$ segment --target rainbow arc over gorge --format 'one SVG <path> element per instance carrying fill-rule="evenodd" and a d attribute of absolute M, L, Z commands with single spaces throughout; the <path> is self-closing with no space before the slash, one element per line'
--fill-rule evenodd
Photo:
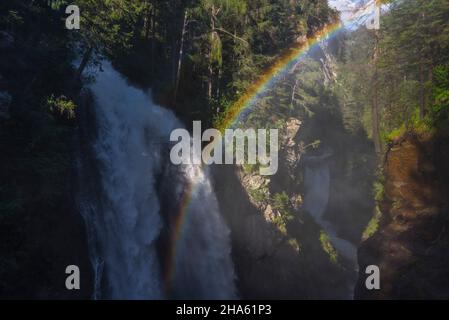
<path fill-rule="evenodd" d="M 312 49 L 323 41 L 329 38 L 344 27 L 341 22 L 328 24 L 316 32 L 304 42 L 298 43 L 287 50 L 276 59 L 274 63 L 265 70 L 250 86 L 246 91 L 227 111 L 226 115 L 216 127 L 221 132 L 228 128 L 233 128 L 241 119 L 243 114 L 251 110 L 261 95 L 274 85 L 279 78 L 289 70 Z M 183 226 L 189 207 L 191 200 L 194 195 L 196 189 L 194 185 L 188 185 L 185 190 L 181 200 L 178 212 L 174 222 L 174 226 L 171 233 L 169 250 L 165 264 L 164 281 L 165 290 L 169 292 L 174 272 L 177 247 L 177 244 L 182 235 Z"/>
<path fill-rule="evenodd" d="M 330 37 L 342 28 L 342 23 L 333 23 L 325 26 L 314 34 L 312 37 L 308 37 L 306 41 L 296 44 L 288 49 L 276 59 L 274 63 L 265 70 L 250 86 L 242 96 L 228 109 L 224 118 L 217 126 L 218 130 L 223 131 L 227 128 L 231 128 L 235 126 L 240 119 L 241 121 L 241 115 L 256 104 L 259 96 L 275 84 L 277 79 L 289 70 L 312 49 L 326 39 Z"/>

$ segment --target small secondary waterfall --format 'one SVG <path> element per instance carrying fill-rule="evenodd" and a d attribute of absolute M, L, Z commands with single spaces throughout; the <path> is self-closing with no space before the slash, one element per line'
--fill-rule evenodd
<path fill-rule="evenodd" d="M 352 243 L 339 237 L 332 223 L 324 219 L 323 216 L 327 206 L 329 198 L 330 182 L 330 173 L 329 166 L 325 161 L 309 165 L 305 167 L 305 174 L 304 176 L 306 192 L 304 200 L 304 206 L 306 210 L 324 230 L 328 235 L 333 245 L 339 254 L 350 260 L 355 265 L 357 261 L 357 249 Z"/>
<path fill-rule="evenodd" d="M 91 87 L 95 99 L 96 137 L 92 147 L 92 161 L 96 163 L 98 185 L 97 196 L 83 201 L 81 205 L 88 232 L 92 262 L 95 274 L 95 298 L 132 299 L 162 299 L 166 298 L 209 299 L 236 298 L 234 275 L 228 229 L 219 213 L 218 206 L 207 172 L 198 166 L 172 166 L 169 157 L 169 134 L 173 129 L 182 127 L 173 113 L 154 104 L 149 96 L 142 91 L 131 86 L 116 72 L 108 62 L 104 62 L 102 70 Z"/>
<path fill-rule="evenodd" d="M 348 241 L 339 237 L 332 223 L 324 219 L 323 216 L 328 204 L 330 188 L 330 171 L 328 163 L 326 161 L 333 153 L 329 150 L 325 150 L 321 156 L 311 156 L 307 157 L 307 165 L 305 166 L 304 179 L 306 191 L 304 199 L 304 207 L 314 219 L 323 229 L 328 235 L 333 245 L 339 254 L 345 257 L 354 265 L 354 269 L 357 269 L 357 247 Z M 373 15 L 374 0 L 329 0 L 327 4 L 341 13 L 341 20 L 349 30 L 362 24 Z M 326 41 L 320 45 L 324 59 L 321 58 L 326 79 L 331 78 L 329 69 L 327 65 L 333 59 L 327 51 L 327 47 L 328 43 Z"/>
<path fill-rule="evenodd" d="M 342 256 L 348 260 L 350 264 L 351 275 L 347 283 L 347 290 L 348 298 L 352 299 L 354 292 L 354 288 L 356 284 L 358 267 L 357 260 L 357 247 L 348 241 L 339 237 L 335 228 L 331 222 L 324 219 L 323 215 L 328 205 L 330 188 L 330 169 L 327 162 L 320 160 L 314 162 L 313 160 L 305 166 L 304 179 L 306 191 L 304 199 L 304 208 L 314 219 L 321 227 L 328 236 L 338 255 Z"/>

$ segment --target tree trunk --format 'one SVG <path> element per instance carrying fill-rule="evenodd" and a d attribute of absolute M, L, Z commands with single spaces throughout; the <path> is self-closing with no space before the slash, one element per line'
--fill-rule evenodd
<path fill-rule="evenodd" d="M 151 27 L 151 19 L 152 11 L 155 9 L 153 8 L 150 9 L 150 2 L 147 0 L 146 2 L 145 0 L 146 10 L 146 11 L 144 19 L 144 39 L 147 40 L 148 40 Z"/>
<path fill-rule="evenodd" d="M 156 8 L 154 2 L 153 3 L 153 8 L 151 18 L 152 28 L 151 51 L 151 71 L 152 77 L 154 80 L 155 66 L 155 54 L 156 34 Z"/>
<path fill-rule="evenodd" d="M 421 58 L 419 69 L 419 73 L 420 93 L 420 108 L 419 112 L 420 116 L 420 119 L 423 119 L 425 116 L 425 85 L 424 72 L 424 68 L 423 63 Z"/>
<path fill-rule="evenodd" d="M 220 98 L 220 86 L 222 74 L 222 70 L 223 69 L 219 68 L 217 77 L 216 90 L 216 96 L 218 102 Z M 221 105 L 217 104 L 217 109 L 216 111 L 217 115 L 219 114 L 221 110 L 220 111 L 220 106 Z"/>
<path fill-rule="evenodd" d="M 382 149 L 380 138 L 379 127 L 379 114 L 378 91 L 378 47 L 379 39 L 377 30 L 375 30 L 375 43 L 373 61 L 374 66 L 373 87 L 374 89 L 372 103 L 372 134 L 376 153 L 379 157 L 381 155 Z"/>
<path fill-rule="evenodd" d="M 180 47 L 178 57 L 178 62 L 177 69 L 174 95 L 174 99 L 173 104 L 176 105 L 176 101 L 178 92 L 181 73 L 182 64 L 183 56 L 184 40 L 186 31 L 187 23 L 187 11 L 186 9 L 184 16 L 183 24 L 182 28 L 181 39 Z"/>
<path fill-rule="evenodd" d="M 77 70 L 76 77 L 78 79 L 80 79 L 84 70 L 89 62 L 91 58 L 94 48 L 93 46 L 89 46 L 84 54 L 80 64 Z"/>
<path fill-rule="evenodd" d="M 171 37 L 172 37 L 170 44 L 170 55 L 171 53 L 170 62 L 170 81 L 173 89 L 175 86 L 176 77 L 177 51 L 177 42 L 174 35 L 172 33 Z"/>
<path fill-rule="evenodd" d="M 420 100 L 420 107 L 419 111 L 420 119 L 423 119 L 425 116 L 425 77 L 424 56 L 421 48 L 420 52 L 419 69 L 419 74 L 420 94 L 419 92 Z M 421 12 L 421 19 L 424 24 L 425 16 L 425 12 Z"/>
<path fill-rule="evenodd" d="M 212 100 L 213 84 L 213 77 L 214 75 L 212 61 L 212 45 L 209 54 L 208 74 L 208 81 L 207 86 L 208 90 L 207 91 L 207 95 L 210 102 Z M 211 9 L 210 24 L 211 32 L 215 32 L 215 28 L 214 13 L 215 9 L 213 5 Z"/>

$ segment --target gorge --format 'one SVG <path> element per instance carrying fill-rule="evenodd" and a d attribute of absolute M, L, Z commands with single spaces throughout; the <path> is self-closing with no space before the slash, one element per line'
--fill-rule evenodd
<path fill-rule="evenodd" d="M 80 28 L 65 28 L 67 0 L 25 1 L 0 2 L 0 221 L 0 298 L 5 299 L 186 300 L 271 299 L 448 299 L 449 282 L 448 157 L 449 143 L 449 75 L 448 36 L 449 3 L 445 0 L 382 0 L 186 0 L 77 0 Z M 80 286 L 70 291 L 64 286 L 67 266 L 75 266 L 81 273 Z M 367 266 L 375 266 L 380 273 L 380 289 L 365 286 Z M 211 309 L 181 309 L 182 313 L 211 314 Z"/>

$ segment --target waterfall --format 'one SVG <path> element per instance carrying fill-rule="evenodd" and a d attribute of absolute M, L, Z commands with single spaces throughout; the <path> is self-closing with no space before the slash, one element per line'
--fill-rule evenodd
<path fill-rule="evenodd" d="M 97 169 L 98 188 L 96 197 L 91 197 L 89 205 L 84 199 L 82 213 L 86 221 L 91 257 L 95 275 L 95 289 L 94 298 L 131 299 L 155 299 L 174 298 L 207 299 L 235 298 L 236 294 L 229 236 L 229 231 L 219 213 L 218 206 L 207 171 L 198 166 L 172 166 L 169 159 L 169 134 L 173 129 L 182 127 L 173 113 L 154 104 L 148 94 L 127 84 L 126 80 L 105 61 L 91 88 L 95 101 L 96 134 L 92 146 L 92 159 Z"/>

